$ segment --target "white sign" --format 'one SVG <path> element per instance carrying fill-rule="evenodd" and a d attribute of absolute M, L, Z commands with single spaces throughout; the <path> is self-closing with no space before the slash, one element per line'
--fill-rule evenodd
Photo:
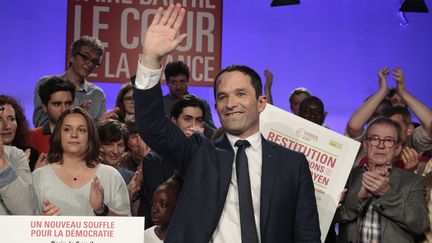
<path fill-rule="evenodd" d="M 20 242 L 43 243 L 116 243 L 120 242 L 137 243 L 144 243 L 144 217 L 121 217 L 59 216 L 0 216 L 0 234 L 3 242 Z"/>
<path fill-rule="evenodd" d="M 359 148 L 360 143 L 302 118 L 271 105 L 267 104 L 265 109 L 260 116 L 260 129 L 264 137 L 269 140 L 295 151 L 305 154 L 308 161 L 314 184 L 321 231 L 321 239 L 323 243 L 327 234 L 339 201 L 340 195 L 344 187 L 350 172 Z"/>

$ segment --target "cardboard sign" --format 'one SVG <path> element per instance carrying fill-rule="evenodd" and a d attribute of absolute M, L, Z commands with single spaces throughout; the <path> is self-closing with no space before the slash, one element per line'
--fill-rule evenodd
<path fill-rule="evenodd" d="M 2 242 L 20 242 L 43 243 L 116 243 L 120 242 L 137 243 L 143 243 L 144 239 L 144 217 L 103 217 L 61 216 L 0 216 L 0 234 L 2 237 Z"/>
<path fill-rule="evenodd" d="M 340 195 L 345 185 L 347 180 L 359 148 L 360 143 L 302 118 L 271 105 L 267 104 L 265 109 L 260 116 L 260 129 L 264 137 L 269 140 L 295 151 L 303 153 L 307 158 L 315 188 L 315 194 L 316 198 L 320 224 L 322 242 L 324 242 L 327 234 L 339 201 Z"/>
<path fill-rule="evenodd" d="M 180 2 L 186 10 L 186 15 L 180 33 L 187 33 L 188 36 L 175 51 L 162 60 L 162 65 L 174 60 L 180 60 L 186 63 L 190 68 L 191 81 L 189 85 L 196 86 L 213 86 L 213 79 L 220 70 L 221 60 L 222 4 L 222 0 L 192 0 L 182 1 L 130 0 L 68 0 L 67 27 L 67 56 L 69 56 L 71 44 L 81 36 L 87 35 L 101 40 L 105 49 L 100 67 L 88 77 L 88 81 L 109 82 L 125 82 L 136 73 L 137 62 L 142 51 L 142 43 L 145 32 L 158 8 L 162 6 L 164 10 L 171 2 Z"/>

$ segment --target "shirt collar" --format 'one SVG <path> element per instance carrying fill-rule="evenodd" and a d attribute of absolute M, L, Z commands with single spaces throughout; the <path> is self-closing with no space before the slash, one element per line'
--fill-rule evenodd
<path fill-rule="evenodd" d="M 76 90 L 82 90 L 87 93 L 89 86 L 88 88 L 89 83 L 85 78 L 81 86 L 76 88 L 78 89 Z M 62 79 L 67 80 L 66 77 L 66 71 L 61 77 Z"/>
<path fill-rule="evenodd" d="M 83 90 L 86 94 L 87 92 L 89 87 L 89 83 L 85 78 L 84 81 L 81 86 L 81 87 L 78 88 L 78 90 Z"/>
<path fill-rule="evenodd" d="M 247 140 L 250 143 L 252 148 L 255 150 L 259 149 L 261 145 L 261 139 L 262 139 L 260 131 L 258 131 L 258 132 L 250 136 L 243 140 Z M 237 140 L 241 140 L 242 139 L 238 137 L 230 134 L 228 133 L 226 133 L 228 139 L 232 147 L 234 148 L 236 146 L 234 146 Z"/>

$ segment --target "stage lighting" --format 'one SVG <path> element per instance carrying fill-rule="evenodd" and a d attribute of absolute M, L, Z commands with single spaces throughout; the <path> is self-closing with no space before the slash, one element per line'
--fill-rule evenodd
<path fill-rule="evenodd" d="M 300 0 L 273 0 L 271 4 L 272 8 L 273 6 L 277 6 L 290 5 L 296 4 L 300 4 Z"/>
<path fill-rule="evenodd" d="M 404 12 L 423 12 L 427 13 L 428 11 L 428 9 L 424 1 L 425 0 L 405 0 L 405 1 L 401 6 L 399 10 L 399 11 Z"/>

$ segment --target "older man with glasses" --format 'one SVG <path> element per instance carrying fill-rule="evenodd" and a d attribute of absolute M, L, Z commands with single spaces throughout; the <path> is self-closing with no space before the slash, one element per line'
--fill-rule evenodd
<path fill-rule="evenodd" d="M 86 79 L 100 64 L 103 52 L 103 47 L 101 42 L 97 39 L 87 36 L 83 36 L 75 41 L 71 46 L 67 69 L 65 73 L 60 75 L 54 75 L 61 78 L 61 79 L 68 80 L 75 84 L 76 88 L 74 103 L 75 106 L 80 106 L 87 110 L 87 111 L 94 120 L 98 120 L 117 117 L 114 111 L 106 112 L 106 98 L 103 90 L 94 84 L 87 81 Z M 38 90 L 39 86 L 53 76 L 45 76 L 38 81 L 34 92 L 34 106 L 33 121 L 34 127 L 39 127 L 45 125 L 48 121 L 47 113 L 43 110 L 42 103 L 38 94 Z"/>
<path fill-rule="evenodd" d="M 27 160 L 23 151 L 13 146 L 4 145 L 2 140 L 0 137 L 0 215 L 34 215 L 36 212 L 36 198 L 32 184 L 32 177 Z M 4 107 L 0 105 L 0 131 L 4 124 L 3 113 Z"/>
<path fill-rule="evenodd" d="M 366 131 L 366 137 L 363 144 L 368 160 L 366 165 L 355 167 L 352 171 L 347 183 L 347 194 L 335 217 L 340 224 L 338 242 L 416 242 L 422 237 L 429 224 L 427 214 L 425 180 L 422 176 L 413 173 L 393 166 L 393 162 L 402 149 L 401 140 L 401 128 L 399 124 L 386 117 L 380 117 L 370 123 Z"/>

